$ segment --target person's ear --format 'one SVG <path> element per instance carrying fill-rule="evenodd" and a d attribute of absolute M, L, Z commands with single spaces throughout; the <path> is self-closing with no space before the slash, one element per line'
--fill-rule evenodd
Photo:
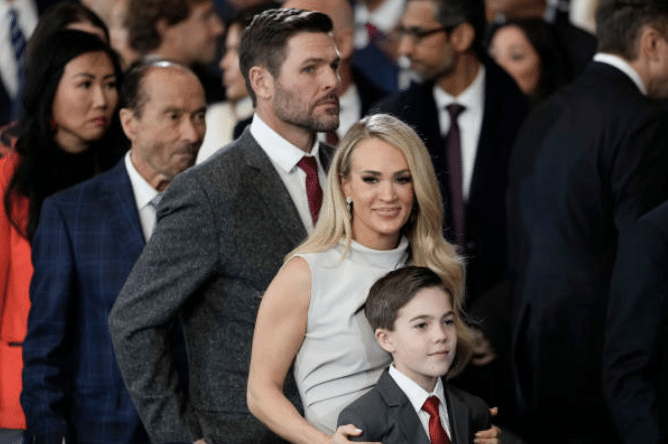
<path fill-rule="evenodd" d="M 121 108 L 119 112 L 120 122 L 123 130 L 126 135 L 130 141 L 134 141 L 138 130 L 137 125 L 137 119 L 135 116 L 134 111 L 128 108 Z"/>
<path fill-rule="evenodd" d="M 352 57 L 354 49 L 353 43 L 354 37 L 354 32 L 352 28 L 348 28 L 339 31 L 336 36 L 335 41 L 339 53 L 342 60 L 346 60 Z"/>
<path fill-rule="evenodd" d="M 169 24 L 166 18 L 160 18 L 155 24 L 155 29 L 156 31 L 160 36 L 161 43 L 165 38 L 165 36 L 169 27 Z"/>
<path fill-rule="evenodd" d="M 269 100 L 274 94 L 274 79 L 270 72 L 266 68 L 259 66 L 253 66 L 249 72 L 250 85 L 258 99 Z"/>
<path fill-rule="evenodd" d="M 375 336 L 377 341 L 382 348 L 389 353 L 394 353 L 395 349 L 391 332 L 387 330 L 382 328 L 378 328 L 375 332 Z"/>
<path fill-rule="evenodd" d="M 462 23 L 450 31 L 450 41 L 454 48 L 457 52 L 462 53 L 467 51 L 472 48 L 475 39 L 476 33 L 475 29 L 471 24 L 467 23 Z"/>
<path fill-rule="evenodd" d="M 641 34 L 639 40 L 639 56 L 645 56 L 649 62 L 655 62 L 660 60 L 659 42 L 663 37 L 660 32 L 650 25 L 647 25 L 641 30 Z"/>

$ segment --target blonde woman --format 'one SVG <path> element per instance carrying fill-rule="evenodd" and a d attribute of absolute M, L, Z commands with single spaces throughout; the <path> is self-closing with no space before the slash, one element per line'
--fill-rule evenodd
<path fill-rule="evenodd" d="M 379 114 L 364 119 L 353 126 L 343 139 L 331 165 L 323 204 L 317 224 L 311 236 L 286 258 L 286 262 L 266 291 L 258 313 L 253 344 L 248 387 L 248 405 L 252 413 L 276 433 L 293 443 L 345 443 L 360 432 L 351 424 L 336 429 L 337 416 L 342 409 L 374 385 L 391 358 L 375 341 L 373 332 L 360 309 L 373 282 L 389 271 L 407 264 L 427 266 L 448 281 L 463 282 L 463 266 L 453 247 L 442 237 L 442 205 L 434 170 L 424 144 L 410 127 L 393 117 Z M 281 392 L 284 380 L 293 362 L 295 375 L 305 412 L 305 419 Z M 468 338 L 464 338 L 465 350 L 455 368 L 460 369 L 470 356 Z M 462 286 L 455 291 L 454 300 L 461 307 L 464 292 Z M 497 430 L 491 429 L 487 432 L 491 443 L 496 442 Z"/>

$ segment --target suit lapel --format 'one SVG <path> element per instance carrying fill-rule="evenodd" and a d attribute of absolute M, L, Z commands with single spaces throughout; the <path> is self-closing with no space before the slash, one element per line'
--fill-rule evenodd
<path fill-rule="evenodd" d="M 104 189 L 108 190 L 107 197 L 109 201 L 109 208 L 113 208 L 115 214 L 119 221 L 117 234 L 119 243 L 124 244 L 130 249 L 129 252 L 137 250 L 141 252 L 145 244 L 144 237 L 129 176 L 126 170 L 123 158 L 117 165 L 113 167 L 105 178 L 107 183 L 104 185 Z"/>
<path fill-rule="evenodd" d="M 453 444 L 468 444 L 469 429 L 470 425 L 468 419 L 470 415 L 468 406 L 456 396 L 453 395 L 448 386 L 444 380 L 446 398 L 448 405 L 448 415 L 450 420 L 451 434 L 451 440 Z"/>
<path fill-rule="evenodd" d="M 422 425 L 409 399 L 399 387 L 389 374 L 388 370 L 384 370 L 376 386 L 381 396 L 390 409 L 390 415 L 394 417 L 399 427 L 401 432 L 405 438 L 405 442 L 409 442 L 413 444 L 430 444 L 429 438 L 426 434 Z"/>
<path fill-rule="evenodd" d="M 240 145 L 244 145 L 244 156 L 248 170 L 249 181 L 255 188 L 256 193 L 249 192 L 249 196 L 254 196 L 264 201 L 264 207 L 268 209 L 276 222 L 293 245 L 297 245 L 306 238 L 307 233 L 296 208 L 288 192 L 270 160 L 247 129 L 239 140 Z"/>

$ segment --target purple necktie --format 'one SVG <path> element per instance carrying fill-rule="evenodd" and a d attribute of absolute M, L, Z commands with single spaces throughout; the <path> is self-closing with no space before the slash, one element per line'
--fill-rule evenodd
<path fill-rule="evenodd" d="M 446 137 L 446 144 L 450 183 L 454 227 L 455 231 L 455 243 L 459 248 L 460 251 L 464 251 L 465 243 L 465 210 L 463 192 L 463 183 L 462 164 L 461 143 L 460 128 L 458 124 L 458 116 L 465 110 L 464 106 L 457 104 L 452 104 L 445 107 L 450 116 L 450 129 Z"/>

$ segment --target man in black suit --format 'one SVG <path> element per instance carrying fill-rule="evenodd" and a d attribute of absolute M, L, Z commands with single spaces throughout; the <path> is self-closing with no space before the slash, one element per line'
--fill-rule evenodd
<path fill-rule="evenodd" d="M 331 33 L 332 22 L 325 14 L 289 9 L 272 9 L 257 15 L 242 36 L 239 50 L 241 68 L 256 106 L 254 120 L 241 137 L 203 163 L 184 172 L 171 183 L 159 205 L 157 226 L 119 295 L 108 320 L 119 367 L 152 442 L 193 442 L 249 444 L 271 444 L 282 441 L 251 415 L 246 404 L 246 389 L 254 324 L 262 295 L 282 264 L 284 256 L 305 239 L 317 216 L 314 182 L 324 188 L 327 167 L 333 153 L 333 147 L 316 142 L 316 132 L 334 130 L 338 124 L 337 73 L 339 58 Z M 170 363 L 166 329 L 175 319 L 182 319 L 189 356 L 189 394 L 177 391 L 175 370 Z M 284 390 L 289 399 L 299 404 L 296 387 L 289 379 Z"/>
<path fill-rule="evenodd" d="M 618 239 L 639 216 L 668 198 L 668 115 L 664 107 L 650 99 L 668 96 L 668 4 L 663 0 L 603 0 L 597 12 L 597 34 L 600 51 L 582 76 L 534 110 L 518 135 L 511 160 L 508 205 L 513 280 L 514 310 L 513 358 L 521 417 L 527 441 L 547 443 L 600 443 L 616 442 L 613 425 L 606 411 L 601 382 L 601 359 L 607 299 Z"/>
<path fill-rule="evenodd" d="M 424 79 L 424 83 L 413 83 L 408 90 L 386 98 L 377 105 L 375 110 L 395 115 L 414 127 L 427 145 L 440 182 L 446 211 L 446 237 L 457 244 L 467 259 L 467 309 L 473 318 L 481 321 L 475 330 L 478 339 L 472 366 L 465 371 L 459 382 L 465 389 L 483 398 L 491 405 L 500 405 L 500 415 L 508 413 L 507 402 L 510 394 L 505 392 L 504 360 L 510 336 L 507 292 L 499 290 L 498 284 L 504 280 L 506 267 L 505 191 L 507 179 L 506 169 L 512 144 L 526 112 L 525 100 L 514 81 L 485 54 L 481 42 L 486 28 L 483 0 L 409 0 L 400 23 L 399 52 L 411 60 L 411 68 Z M 453 111 L 458 104 L 465 107 L 456 118 L 454 126 L 449 109 Z M 457 151 L 452 141 L 456 132 L 461 159 L 456 159 Z"/>
<path fill-rule="evenodd" d="M 606 324 L 603 360 L 603 383 L 609 410 L 623 443 L 660 444 L 668 441 L 668 342 L 668 200 L 642 217 L 620 237 L 617 259 L 612 277 Z"/>

